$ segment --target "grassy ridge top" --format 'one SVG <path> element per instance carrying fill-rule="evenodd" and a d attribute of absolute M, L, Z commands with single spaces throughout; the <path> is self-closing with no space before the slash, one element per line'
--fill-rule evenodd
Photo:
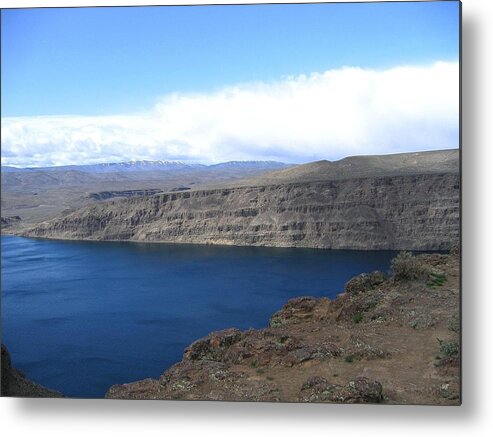
<path fill-rule="evenodd" d="M 393 176 L 428 173 L 454 173 L 459 171 L 459 149 L 406 153 L 386 155 L 350 156 L 337 161 L 331 161 L 323 160 L 274 171 L 255 177 L 224 184 L 225 187 L 279 184 L 302 182 L 309 182 L 331 180 L 381 176 Z"/>

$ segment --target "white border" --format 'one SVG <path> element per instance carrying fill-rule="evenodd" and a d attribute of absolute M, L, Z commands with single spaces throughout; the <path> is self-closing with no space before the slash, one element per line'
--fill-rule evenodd
<path fill-rule="evenodd" d="M 2 434 L 9 437 L 30 435 L 71 436 L 111 435 L 126 436 L 152 435 L 187 436 L 309 436 L 410 436 L 433 435 L 458 436 L 487 435 L 493 428 L 492 414 L 493 380 L 491 375 L 493 359 L 493 344 L 489 322 L 493 317 L 493 281 L 490 275 L 492 258 L 491 222 L 493 210 L 490 206 L 493 192 L 489 176 L 493 160 L 493 138 L 491 138 L 493 57 L 491 56 L 493 25 L 490 6 L 493 2 L 484 0 L 463 0 L 463 261 L 463 311 L 464 333 L 463 351 L 464 377 L 463 405 L 459 407 L 357 406 L 194 402 L 145 402 L 90 400 L 52 400 L 0 399 L 0 425 Z M 38 1 L 0 0 L 0 7 L 179 4 L 192 3 L 183 0 L 167 1 L 137 0 L 119 1 L 70 1 L 64 0 Z M 203 0 L 194 0 L 195 4 L 208 4 Z M 214 3 L 235 3 L 218 0 Z"/>

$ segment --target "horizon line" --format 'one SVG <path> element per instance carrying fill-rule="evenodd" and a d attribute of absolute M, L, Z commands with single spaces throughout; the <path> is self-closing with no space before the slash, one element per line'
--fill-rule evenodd
<path fill-rule="evenodd" d="M 460 146 L 443 149 L 415 150 L 386 153 L 372 154 L 353 154 L 344 156 L 338 159 L 317 159 L 300 162 L 292 162 L 273 160 L 250 159 L 246 160 L 233 160 L 213 162 L 208 163 L 197 161 L 176 160 L 168 159 L 149 160 L 145 159 L 140 160 L 136 159 L 131 159 L 126 161 L 110 162 L 107 161 L 94 163 L 64 164 L 58 165 L 25 167 L 14 165 L 1 165 L 0 168 L 8 168 L 28 170 L 61 168 L 66 167 L 80 167 L 87 166 L 110 165 L 115 165 L 135 163 L 152 163 L 179 164 L 193 166 L 200 166 L 209 167 L 217 165 L 232 163 L 272 163 L 290 165 L 301 165 L 310 163 L 326 161 L 331 162 L 336 162 L 353 157 L 368 157 L 383 156 L 398 155 L 418 153 L 431 153 L 435 152 L 460 151 L 461 147 Z M 2 156 L 0 159 L 4 159 Z"/>

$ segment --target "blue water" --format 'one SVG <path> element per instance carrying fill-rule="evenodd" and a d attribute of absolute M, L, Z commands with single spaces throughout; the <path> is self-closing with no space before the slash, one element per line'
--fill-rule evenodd
<path fill-rule="evenodd" d="M 167 367 L 180 360 L 185 346 L 212 331 L 232 327 L 243 329 L 266 327 L 271 314 L 280 308 L 290 298 L 305 295 L 334 297 L 343 290 L 344 283 L 355 274 L 376 269 L 386 271 L 395 252 L 387 251 L 366 252 L 301 249 L 93 242 L 78 242 L 39 240 L 7 236 L 1 236 L 2 265 L 2 341 L 10 351 L 14 365 L 34 381 L 72 397 L 102 397 L 111 385 L 160 376 Z"/>

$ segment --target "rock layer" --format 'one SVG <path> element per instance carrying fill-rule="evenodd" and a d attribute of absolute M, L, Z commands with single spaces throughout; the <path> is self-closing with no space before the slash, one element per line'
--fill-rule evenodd
<path fill-rule="evenodd" d="M 106 202 L 81 209 L 62 217 L 35 226 L 25 232 L 25 236 L 62 239 L 123 240 L 158 242 L 215 244 L 343 249 L 448 250 L 459 238 L 460 222 L 459 211 L 460 176 L 458 172 L 446 172 L 330 180 L 315 182 L 286 183 L 262 186 L 231 187 L 161 194 Z"/>

